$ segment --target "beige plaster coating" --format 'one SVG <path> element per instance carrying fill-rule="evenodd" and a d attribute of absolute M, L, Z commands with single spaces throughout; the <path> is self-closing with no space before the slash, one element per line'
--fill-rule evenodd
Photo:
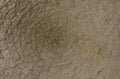
<path fill-rule="evenodd" d="M 120 0 L 0 0 L 0 79 L 120 79 Z"/>

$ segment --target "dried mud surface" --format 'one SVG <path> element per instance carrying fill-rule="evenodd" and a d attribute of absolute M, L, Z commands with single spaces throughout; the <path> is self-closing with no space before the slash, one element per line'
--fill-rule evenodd
<path fill-rule="evenodd" d="M 0 79 L 120 79 L 120 21 L 120 0 L 0 0 Z"/>

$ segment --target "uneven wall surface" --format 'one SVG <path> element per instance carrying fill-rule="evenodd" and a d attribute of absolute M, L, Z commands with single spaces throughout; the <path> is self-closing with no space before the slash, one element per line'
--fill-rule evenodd
<path fill-rule="evenodd" d="M 0 0 L 0 79 L 120 79 L 120 0 Z"/>

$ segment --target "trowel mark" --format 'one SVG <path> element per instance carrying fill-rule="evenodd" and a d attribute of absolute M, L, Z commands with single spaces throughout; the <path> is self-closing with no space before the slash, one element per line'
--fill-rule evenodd
<path fill-rule="evenodd" d="M 0 59 L 3 59 L 4 57 L 2 53 L 2 50 L 0 50 Z"/>

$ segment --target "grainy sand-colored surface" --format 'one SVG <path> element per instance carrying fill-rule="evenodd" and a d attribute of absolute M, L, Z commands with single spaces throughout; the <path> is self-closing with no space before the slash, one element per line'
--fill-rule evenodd
<path fill-rule="evenodd" d="M 120 79 L 120 0 L 0 0 L 0 79 Z"/>

